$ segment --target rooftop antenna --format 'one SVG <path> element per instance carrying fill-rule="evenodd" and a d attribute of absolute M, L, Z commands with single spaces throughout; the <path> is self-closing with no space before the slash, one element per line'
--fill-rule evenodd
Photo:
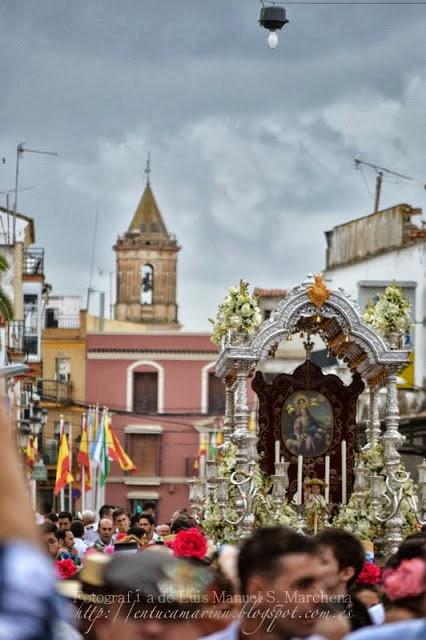
<path fill-rule="evenodd" d="M 90 301 L 91 293 L 95 292 L 95 289 L 93 287 L 93 279 L 94 265 L 96 249 L 97 230 L 98 222 L 98 210 L 96 210 L 95 213 L 94 229 L 92 249 L 91 260 L 89 283 L 87 291 L 87 313 L 89 316 L 90 310 Z"/>
<path fill-rule="evenodd" d="M 372 168 L 376 173 L 376 185 L 375 192 L 374 213 L 376 213 L 379 209 L 381 190 L 384 173 L 391 175 L 410 181 L 414 180 L 413 178 L 377 165 L 360 159 L 358 154 L 354 159 L 356 169 L 362 170 L 362 165 Z"/>
<path fill-rule="evenodd" d="M 144 173 L 145 171 L 146 177 L 146 186 L 150 186 L 150 175 L 152 170 L 151 169 L 151 161 L 150 152 L 148 152 L 146 167 Z"/>
<path fill-rule="evenodd" d="M 16 156 L 15 191 L 14 209 L 13 226 L 13 243 L 17 242 L 16 241 L 16 217 L 18 209 L 18 192 L 21 190 L 18 188 L 19 182 L 19 170 L 20 160 L 21 156 L 25 153 L 41 154 L 42 155 L 58 156 L 58 153 L 44 150 L 28 148 L 25 147 L 25 142 L 22 142 L 17 145 Z"/>

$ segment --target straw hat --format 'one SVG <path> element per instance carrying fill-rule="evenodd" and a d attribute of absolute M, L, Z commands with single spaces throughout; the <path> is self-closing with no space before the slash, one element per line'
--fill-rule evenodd
<path fill-rule="evenodd" d="M 97 595 L 99 595 L 100 591 L 105 587 L 104 574 L 105 569 L 111 560 L 111 556 L 107 554 L 94 553 L 84 557 L 84 564 L 79 574 L 79 580 L 61 580 L 57 582 L 56 587 L 58 593 L 64 597 L 69 599 L 90 602 L 96 602 Z"/>
<path fill-rule="evenodd" d="M 324 481 L 318 478 L 310 478 L 306 483 L 307 486 L 312 486 L 317 485 L 323 487 L 329 486 L 324 482 Z"/>

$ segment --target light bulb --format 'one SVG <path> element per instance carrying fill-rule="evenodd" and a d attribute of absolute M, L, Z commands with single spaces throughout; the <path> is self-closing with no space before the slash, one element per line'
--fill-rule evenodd
<path fill-rule="evenodd" d="M 275 49 L 277 47 L 278 43 L 278 36 L 276 32 L 277 31 L 270 31 L 268 38 L 268 44 L 271 49 Z"/>

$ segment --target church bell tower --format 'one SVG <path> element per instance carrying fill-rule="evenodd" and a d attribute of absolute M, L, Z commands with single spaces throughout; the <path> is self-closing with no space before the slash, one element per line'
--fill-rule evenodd
<path fill-rule="evenodd" d="M 124 321 L 140 323 L 163 329 L 176 329 L 180 328 L 177 315 L 176 290 L 177 255 L 180 248 L 175 237 L 168 232 L 152 191 L 150 183 L 150 160 L 149 155 L 145 172 L 147 176 L 146 186 L 127 231 L 117 239 L 114 249 L 116 253 L 116 279 L 117 295 L 115 307 L 115 319 Z"/>

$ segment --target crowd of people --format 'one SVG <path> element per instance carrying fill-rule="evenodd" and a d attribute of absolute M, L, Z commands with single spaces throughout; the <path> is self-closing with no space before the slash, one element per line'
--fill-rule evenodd
<path fill-rule="evenodd" d="M 167 522 L 157 522 L 154 504 L 146 503 L 132 515 L 120 506 L 104 505 L 97 514 L 87 511 L 80 514 L 48 513 L 35 525 L 12 437 L 6 423 L 0 420 L 0 504 L 7 517 L 0 520 L 0 640 L 199 640 L 242 640 L 247 637 L 256 640 L 295 640 L 299 638 L 314 640 L 426 640 L 426 532 L 420 531 L 404 540 L 395 554 L 379 563 L 366 553 L 360 541 L 348 531 L 327 527 L 311 537 L 280 526 L 259 528 L 238 545 L 216 545 L 204 535 L 201 524 L 196 523 L 186 508 L 172 513 Z"/>

